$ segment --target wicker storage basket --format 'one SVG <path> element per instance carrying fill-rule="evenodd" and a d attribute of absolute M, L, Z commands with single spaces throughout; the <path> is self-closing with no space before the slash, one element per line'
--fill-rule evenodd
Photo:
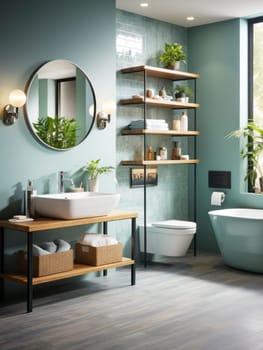
<path fill-rule="evenodd" d="M 76 243 L 75 248 L 75 257 L 76 263 L 91 265 L 95 265 L 95 266 L 113 263 L 116 262 L 120 262 L 122 259 L 122 244 L 120 243 L 112 245 L 102 246 L 98 247 L 94 247 L 89 245 L 83 245 L 79 243 Z"/>

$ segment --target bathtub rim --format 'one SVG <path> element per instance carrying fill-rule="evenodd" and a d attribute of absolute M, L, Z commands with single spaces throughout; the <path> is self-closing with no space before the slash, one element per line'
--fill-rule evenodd
<path fill-rule="evenodd" d="M 263 209 L 251 208 L 226 208 L 224 209 L 217 209 L 208 211 L 209 216 L 216 216 L 232 218 L 248 219 L 253 220 L 263 220 Z"/>

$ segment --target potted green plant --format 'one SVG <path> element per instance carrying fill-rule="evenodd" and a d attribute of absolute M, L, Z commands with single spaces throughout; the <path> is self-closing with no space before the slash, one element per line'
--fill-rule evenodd
<path fill-rule="evenodd" d="M 179 69 L 179 66 L 180 62 L 185 62 L 186 56 L 182 45 L 178 43 L 171 44 L 169 43 L 165 43 L 164 51 L 158 55 L 158 59 L 166 68 L 171 69 Z"/>
<path fill-rule="evenodd" d="M 247 140 L 245 144 L 242 148 L 240 154 L 242 159 L 248 159 L 248 165 L 246 173 L 244 180 L 249 180 L 251 185 L 254 188 L 255 192 L 257 187 L 256 182 L 257 179 L 259 183 L 258 186 L 260 188 L 260 192 L 263 192 L 263 161 L 261 163 L 261 158 L 263 159 L 263 129 L 257 125 L 256 121 L 251 121 L 244 127 L 242 129 L 231 132 L 228 136 L 231 137 L 245 137 Z"/>
<path fill-rule="evenodd" d="M 176 86 L 174 90 L 175 96 L 176 101 L 184 102 L 188 102 L 190 97 L 192 97 L 193 93 L 191 86 L 187 84 L 181 84 Z"/>
<path fill-rule="evenodd" d="M 70 119 L 63 117 L 52 117 L 48 116 L 46 117 L 39 117 L 37 121 L 33 125 L 35 129 L 37 136 L 44 142 L 48 145 L 55 148 L 61 149 L 65 149 L 73 147 L 76 145 L 77 135 L 78 130 L 79 126 L 75 118 L 70 118 Z"/>
<path fill-rule="evenodd" d="M 86 166 L 84 166 L 83 171 L 87 173 L 88 173 L 88 187 L 89 191 L 93 191 L 97 192 L 98 190 L 98 179 L 99 175 L 104 174 L 106 174 L 112 171 L 113 171 L 114 167 L 110 166 L 104 166 L 100 167 L 99 165 L 100 159 L 96 159 L 98 160 L 94 160 L 88 161 Z"/>

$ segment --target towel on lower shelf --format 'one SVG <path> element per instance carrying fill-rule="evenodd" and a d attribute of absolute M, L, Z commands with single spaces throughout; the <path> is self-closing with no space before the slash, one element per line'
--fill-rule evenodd
<path fill-rule="evenodd" d="M 93 234 L 87 233 L 89 234 L 82 234 L 79 240 L 79 243 L 83 245 L 89 245 L 95 247 L 111 245 L 118 244 L 118 241 L 113 237 L 108 235 L 100 234 Z"/>
<path fill-rule="evenodd" d="M 57 239 L 54 241 L 57 247 L 56 253 L 57 252 L 67 251 L 71 249 L 71 245 L 67 242 L 65 240 L 59 239 Z"/>
<path fill-rule="evenodd" d="M 166 123 L 166 121 L 162 119 L 146 119 L 145 122 L 145 127 L 146 129 L 155 130 L 168 130 L 168 123 Z M 128 125 L 128 129 L 143 129 L 144 127 L 144 120 L 134 120 L 136 121 L 133 121 Z"/>
<path fill-rule="evenodd" d="M 39 243 L 40 248 L 41 248 L 49 252 L 50 253 L 55 253 L 57 249 L 57 245 L 53 242 L 44 242 L 40 244 Z"/>
<path fill-rule="evenodd" d="M 45 242 L 38 244 L 40 245 L 33 244 L 32 247 L 32 252 L 33 256 L 37 256 L 50 254 L 67 251 L 71 249 L 71 245 L 67 242 L 61 239 L 57 239 L 53 242 Z M 24 249 L 24 252 L 27 252 L 27 249 Z"/>
<path fill-rule="evenodd" d="M 46 255 L 51 254 L 50 252 L 42 248 L 35 244 L 33 244 L 32 252 L 34 256 Z"/>

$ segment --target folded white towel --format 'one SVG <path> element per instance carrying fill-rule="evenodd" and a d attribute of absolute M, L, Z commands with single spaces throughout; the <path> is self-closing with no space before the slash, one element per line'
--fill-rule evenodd
<path fill-rule="evenodd" d="M 153 120 L 155 119 L 146 119 L 145 123 L 145 125 L 143 120 L 137 120 L 132 122 L 128 125 L 128 129 L 141 129 L 145 127 L 147 129 L 155 129 L 168 130 L 168 124 L 165 120 L 159 119 Z"/>
<path fill-rule="evenodd" d="M 89 234 L 82 234 L 79 240 L 79 243 L 83 245 L 89 245 L 95 247 L 111 245 L 117 244 L 119 242 L 113 237 L 108 235 L 100 234 L 93 234 L 87 233 Z"/>
<path fill-rule="evenodd" d="M 45 242 L 38 244 L 40 245 L 33 244 L 32 247 L 32 254 L 35 256 L 51 254 L 53 253 L 67 251 L 71 249 L 71 245 L 67 242 L 61 239 L 56 239 L 55 242 Z M 27 247 L 25 247 L 24 252 L 27 253 Z"/>
<path fill-rule="evenodd" d="M 50 253 L 55 253 L 57 249 L 57 247 L 55 243 L 53 242 L 44 242 L 40 244 L 39 243 L 39 247 L 49 252 Z"/>
<path fill-rule="evenodd" d="M 56 245 L 56 252 L 62 252 L 67 251 L 71 249 L 71 245 L 69 243 L 62 239 L 57 239 L 54 241 Z"/>
<path fill-rule="evenodd" d="M 46 255 L 50 254 L 50 252 L 44 249 L 43 249 L 37 245 L 35 244 L 33 244 L 32 248 L 32 252 L 34 256 Z"/>

